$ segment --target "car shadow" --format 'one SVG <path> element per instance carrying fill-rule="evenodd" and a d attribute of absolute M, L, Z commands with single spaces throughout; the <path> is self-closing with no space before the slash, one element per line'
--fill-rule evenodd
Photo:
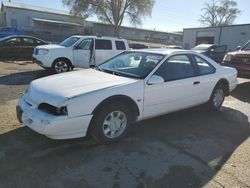
<path fill-rule="evenodd" d="M 245 82 L 240 84 L 239 83 L 237 87 L 231 94 L 231 95 L 239 100 L 243 101 L 244 102 L 250 103 L 250 96 L 249 98 L 250 92 L 250 80 L 249 82 Z"/>
<path fill-rule="evenodd" d="M 25 127 L 14 130 L 0 135 L 0 182 L 3 187 L 33 187 L 37 186 L 42 187 L 201 187 L 206 184 L 217 174 L 228 159 L 234 152 L 250 135 L 250 126 L 248 118 L 246 115 L 234 109 L 224 107 L 218 112 L 209 112 L 199 107 L 147 120 L 135 124 L 126 138 L 117 143 L 106 145 L 100 145 L 88 138 L 62 141 L 52 140 L 36 133 Z"/>
<path fill-rule="evenodd" d="M 52 71 L 48 70 L 32 70 L 34 71 L 30 71 L 14 73 L 8 75 L 2 76 L 0 78 L 0 84 L 5 85 L 25 85 L 29 84 L 32 80 L 47 76 L 52 75 L 53 73 Z"/>

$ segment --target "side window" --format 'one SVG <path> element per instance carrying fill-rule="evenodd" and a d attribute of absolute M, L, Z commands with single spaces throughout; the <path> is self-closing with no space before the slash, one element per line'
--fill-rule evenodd
<path fill-rule="evenodd" d="M 227 49 L 227 46 L 225 45 L 221 46 L 218 46 L 214 47 L 213 52 L 216 53 L 225 53 Z"/>
<path fill-rule="evenodd" d="M 86 39 L 82 40 L 77 46 L 76 49 L 89 50 L 90 50 L 91 45 L 92 41 L 92 39 Z"/>
<path fill-rule="evenodd" d="M 187 78 L 192 77 L 196 75 L 195 72 L 192 62 L 189 59 L 187 55 L 176 55 L 169 57 L 167 61 L 163 63 L 161 67 L 157 70 L 155 74 L 160 76 L 164 78 L 165 81 L 169 81 Z"/>
<path fill-rule="evenodd" d="M 95 49 L 100 50 L 111 50 L 112 49 L 112 45 L 111 40 L 97 39 L 96 38 Z"/>
<path fill-rule="evenodd" d="M 31 38 L 23 38 L 23 44 L 26 45 L 31 46 L 29 45 L 34 46 L 35 45 L 34 40 Z"/>
<path fill-rule="evenodd" d="M 4 42 L 8 45 L 20 46 L 22 44 L 21 39 L 22 38 L 12 38 Z"/>
<path fill-rule="evenodd" d="M 118 50 L 126 50 L 126 49 L 125 45 L 123 41 L 115 41 L 117 51 Z"/>
<path fill-rule="evenodd" d="M 194 58 L 195 59 L 199 74 L 202 75 L 211 74 L 215 72 L 215 68 L 209 64 L 206 60 L 202 59 L 202 58 L 195 55 Z"/>

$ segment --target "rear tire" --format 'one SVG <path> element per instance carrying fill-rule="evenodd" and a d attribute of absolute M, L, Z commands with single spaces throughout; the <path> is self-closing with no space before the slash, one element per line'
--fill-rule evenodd
<path fill-rule="evenodd" d="M 221 84 L 217 84 L 214 89 L 210 97 L 210 99 L 208 103 L 207 104 L 209 109 L 212 110 L 217 110 L 215 111 L 219 110 L 223 103 L 225 98 L 225 89 L 223 85 Z"/>
<path fill-rule="evenodd" d="M 60 60 L 57 60 L 53 63 L 52 68 L 52 70 L 56 73 L 60 73 L 67 72 L 71 69 L 71 65 L 69 61 L 62 59 L 58 59 Z"/>
<path fill-rule="evenodd" d="M 125 104 L 119 102 L 115 102 L 115 103 L 102 106 L 94 115 L 90 126 L 90 135 L 98 142 L 104 144 L 116 142 L 122 139 L 127 133 L 130 127 L 132 120 L 132 116 L 130 111 L 126 106 Z"/>

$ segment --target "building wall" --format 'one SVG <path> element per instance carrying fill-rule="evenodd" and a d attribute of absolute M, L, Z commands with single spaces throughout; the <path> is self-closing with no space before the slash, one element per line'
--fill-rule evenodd
<path fill-rule="evenodd" d="M 204 36 L 210 37 L 214 37 L 214 44 L 218 44 L 219 40 L 220 32 L 220 28 L 216 28 L 214 27 L 212 28 L 202 28 L 188 29 L 184 29 L 183 36 L 183 47 L 186 49 L 190 49 L 196 46 L 196 42 L 198 37 L 206 37 Z"/>
<path fill-rule="evenodd" d="M 76 23 L 83 24 L 83 20 L 82 18 L 66 15 L 62 15 L 49 13 L 36 11 L 31 10 L 14 8 L 10 7 L 5 7 L 4 6 L 3 11 L 6 15 L 6 19 L 5 21 L 7 26 L 11 26 L 12 19 L 17 21 L 17 28 L 19 29 L 26 30 L 35 29 L 32 22 L 32 18 L 38 18 L 51 20 L 55 20 L 67 22 L 72 22 Z"/>
<path fill-rule="evenodd" d="M 238 46 L 243 46 L 249 39 L 250 41 L 250 24 L 248 25 L 236 26 L 230 27 L 226 27 L 222 28 L 222 32 L 221 39 L 220 43 L 223 44 L 227 44 L 228 46 L 228 50 L 231 51 L 235 50 L 237 47 Z"/>
<path fill-rule="evenodd" d="M 163 32 L 149 30 L 141 29 L 126 27 L 121 27 L 120 32 L 120 37 L 125 38 L 130 40 L 141 41 L 147 41 L 159 43 L 164 44 L 182 45 L 182 39 L 183 39 L 181 34 L 178 34 Z M 88 22 L 86 25 L 89 29 L 93 35 L 112 36 L 113 36 L 113 28 L 111 25 L 99 23 Z"/>
<path fill-rule="evenodd" d="M 4 15 L 1 11 L 0 14 L 0 27 L 4 26 Z"/>
<path fill-rule="evenodd" d="M 197 37 L 202 36 L 213 36 L 214 38 L 214 44 L 219 45 L 227 45 L 227 50 L 230 51 L 235 50 L 237 46 L 245 44 L 249 39 L 250 41 L 250 24 L 245 24 L 243 25 L 236 25 L 220 27 L 214 27 L 198 28 L 194 28 L 184 29 L 183 36 L 183 48 L 188 49 L 192 48 L 197 45 L 196 44 Z"/>

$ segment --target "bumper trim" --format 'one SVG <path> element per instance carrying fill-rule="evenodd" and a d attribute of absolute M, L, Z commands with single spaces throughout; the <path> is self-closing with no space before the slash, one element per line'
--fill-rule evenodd
<path fill-rule="evenodd" d="M 20 123 L 22 123 L 22 116 L 23 110 L 22 109 L 18 104 L 16 107 L 16 112 L 17 118 Z"/>
<path fill-rule="evenodd" d="M 36 57 L 32 56 L 32 62 L 37 64 L 42 67 L 43 67 L 43 63 L 35 58 Z"/>

